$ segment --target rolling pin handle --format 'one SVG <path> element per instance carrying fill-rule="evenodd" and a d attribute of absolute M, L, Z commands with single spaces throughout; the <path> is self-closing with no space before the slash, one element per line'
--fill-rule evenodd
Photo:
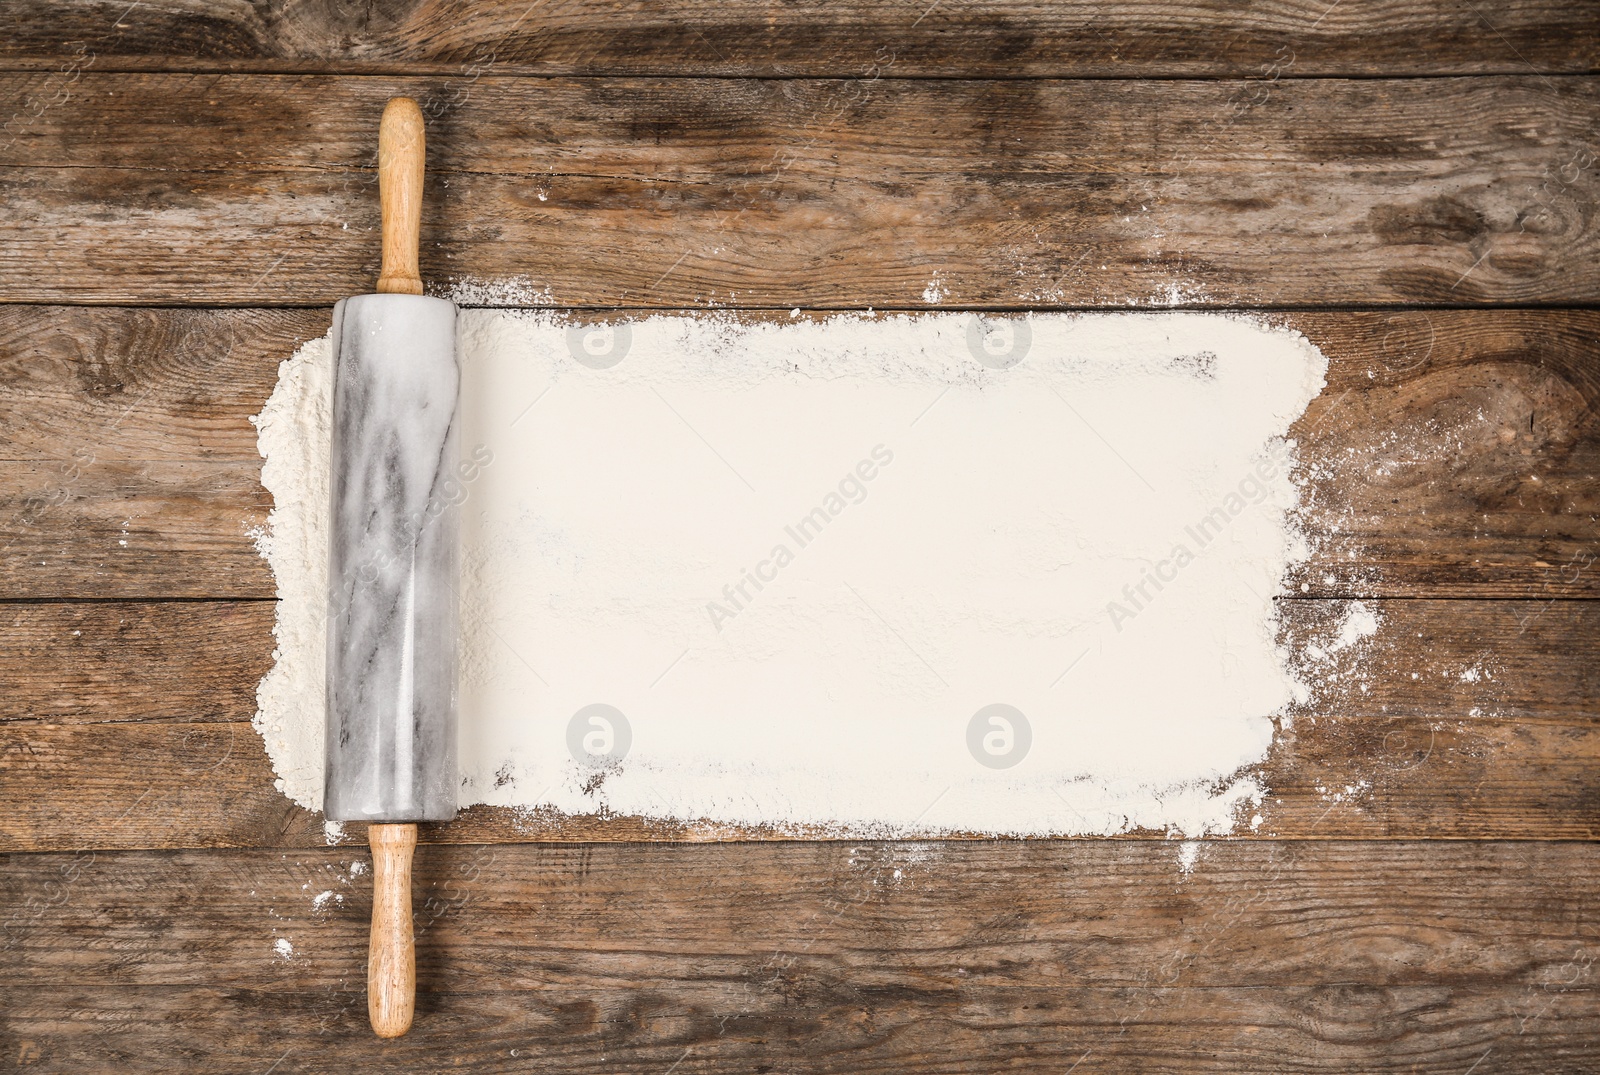
<path fill-rule="evenodd" d="M 369 825 L 369 843 L 373 854 L 374 894 L 369 945 L 368 1000 L 370 1025 L 379 1037 L 390 1038 L 403 1036 L 411 1026 L 414 1012 L 416 975 L 411 890 L 412 859 L 417 840 L 416 824 L 375 824 Z"/>
<path fill-rule="evenodd" d="M 376 292 L 423 295 L 418 256 L 425 155 L 425 137 L 423 116 L 417 102 L 411 98 L 397 97 L 388 101 L 380 123 L 378 164 L 382 230 L 382 263 Z"/>

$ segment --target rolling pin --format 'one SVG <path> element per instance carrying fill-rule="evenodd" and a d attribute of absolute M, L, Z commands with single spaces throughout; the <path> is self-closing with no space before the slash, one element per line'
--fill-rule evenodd
<path fill-rule="evenodd" d="M 379 132 L 379 181 L 382 223 L 382 266 L 375 293 L 345 298 L 334 309 L 329 602 L 327 641 L 325 815 L 330 821 L 367 821 L 375 875 L 368 972 L 368 1008 L 372 1027 L 380 1037 L 400 1037 L 411 1025 L 415 998 L 415 962 L 411 896 L 411 862 L 420 821 L 447 821 L 456 815 L 456 578 L 459 539 L 456 500 L 458 365 L 455 346 L 456 308 L 451 302 L 423 296 L 417 255 L 424 167 L 424 121 L 415 100 L 395 97 L 385 107 Z"/>

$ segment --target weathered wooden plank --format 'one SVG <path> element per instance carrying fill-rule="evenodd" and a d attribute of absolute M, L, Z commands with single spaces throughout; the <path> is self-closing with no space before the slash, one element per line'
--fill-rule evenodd
<path fill-rule="evenodd" d="M 0 463 L 0 577 L 6 597 L 157 597 L 178 596 L 271 598 L 274 594 L 267 565 L 254 553 L 253 538 L 262 531 L 272 502 L 259 483 L 260 462 L 99 460 L 82 466 L 70 458 L 59 463 Z M 62 580 L 62 585 L 38 585 L 49 577 Z"/>
<path fill-rule="evenodd" d="M 1579 843 L 1209 842 L 1185 868 L 1177 841 L 1068 841 L 432 846 L 418 853 L 415 888 L 421 959 L 435 985 L 462 992 L 574 987 L 622 977 L 630 957 L 643 964 L 636 983 L 736 978 L 780 952 L 834 962 L 840 975 L 940 975 L 965 964 L 970 984 L 1005 985 L 1002 954 L 1025 966 L 1061 962 L 1061 984 L 1230 986 L 1486 984 L 1600 986 L 1600 966 L 1577 974 L 1568 966 L 1586 953 L 1600 961 L 1600 846 Z M 346 990 L 364 953 L 371 898 L 370 853 L 362 846 L 274 851 L 95 852 L 11 855 L 1 877 L 0 978 L 54 985 L 206 985 L 276 992 Z M 282 959 L 273 948 L 279 934 L 290 940 L 295 956 Z"/>
<path fill-rule="evenodd" d="M 271 666 L 273 602 L 223 603 L 219 602 L 129 603 L 0 604 L 0 721 L 33 720 L 56 722 L 154 720 L 197 722 L 249 720 L 255 710 L 255 686 Z"/>
<path fill-rule="evenodd" d="M 255 454 L 255 431 L 246 418 L 260 409 L 276 382 L 278 365 L 306 340 L 328 332 L 330 310 L 254 310 L 112 309 L 0 306 L 0 461 L 69 462 L 88 467 L 98 460 L 170 462 L 239 461 Z"/>
<path fill-rule="evenodd" d="M 981 990 L 922 979 L 879 987 L 825 974 L 771 973 L 759 1001 L 747 982 L 666 983 L 648 993 L 625 981 L 571 988 L 492 993 L 421 992 L 416 1025 L 404 1039 L 382 1042 L 366 1026 L 364 993 L 266 994 L 203 987 L 0 987 L 1 1024 L 25 1071 L 77 1073 L 86 1070 L 167 1073 L 178 1063 L 196 1070 L 302 1073 L 365 1070 L 396 1072 L 547 1070 L 604 1075 L 617 1071 L 674 1071 L 676 1075 L 763 1072 L 961 1075 L 1015 1070 L 1143 1075 L 1348 1075 L 1460 1075 L 1486 1059 L 1506 1075 L 1588 1075 L 1600 1061 L 1600 995 L 1592 990 L 1437 985 L 1387 988 L 1353 984 L 1261 990 L 1158 987 L 1143 991 L 1045 983 Z"/>
<path fill-rule="evenodd" d="M 271 665 L 274 602 L 110 602 L 0 605 L 0 722 L 32 721 L 47 724 L 138 722 L 243 722 L 255 714 L 255 685 Z M 1304 675 L 1317 691 L 1314 701 L 1297 712 L 1311 716 L 1497 719 L 1568 723 L 1595 721 L 1600 701 L 1600 601 L 1478 601 L 1391 600 L 1366 602 L 1381 618 L 1380 635 L 1355 659 L 1305 663 Z M 1279 607 L 1282 643 L 1298 652 L 1338 636 L 1348 601 L 1284 600 Z"/>
<path fill-rule="evenodd" d="M 1600 320 L 1588 313 L 1548 317 L 1536 313 L 1412 311 L 1387 314 L 1293 314 L 1282 321 L 1308 335 L 1331 359 L 1327 387 L 1293 429 L 1307 482 L 1305 528 L 1317 550 L 1290 583 L 1312 593 L 1379 594 L 1392 592 L 1390 579 L 1413 595 L 1600 596 L 1600 573 L 1592 567 L 1600 551 L 1600 407 Z"/>
<path fill-rule="evenodd" d="M 99 0 L 29 0 L 8 4 L 9 34 L 0 44 L 0 67 L 58 67 L 75 64 L 96 69 L 272 70 L 816 76 L 858 77 L 874 66 L 907 76 L 1103 77 L 1323 75 L 1594 71 L 1600 42 L 1590 10 L 1571 0 L 1514 0 L 1485 11 L 1424 0 L 1399 0 L 1332 8 L 1326 0 L 1278 0 L 1248 4 L 1131 0 L 1110 7 L 1078 1 L 1055 4 L 1011 0 L 950 4 L 855 0 L 840 3 L 739 0 L 712 5 L 657 0 L 593 1 L 534 7 L 474 0 L 441 0 L 401 5 L 352 5 L 330 1 L 270 5 L 152 0 L 130 6 Z"/>
<path fill-rule="evenodd" d="M 1591 844 L 1208 843 L 1187 872 L 1174 842 L 1001 843 L 424 847 L 417 858 L 420 1018 L 404 1042 L 380 1045 L 366 1032 L 361 986 L 371 888 L 365 848 L 256 852 L 12 855 L 0 877 L 0 904 L 11 908 L 0 953 L 6 1034 L 42 1070 L 210 1061 L 248 1070 L 320 1070 L 378 1060 L 385 1070 L 504 1070 L 527 1063 L 567 1071 L 682 1070 L 977 1071 L 1022 1064 L 1031 1070 L 1150 1071 L 1463 1071 L 1489 1054 L 1497 1071 L 1581 1071 L 1600 1058 L 1600 931 L 1595 918 L 1600 849 Z"/>
<path fill-rule="evenodd" d="M 1288 584 L 1311 595 L 1591 597 L 1600 595 L 1600 481 L 1600 311 L 1434 311 L 1292 313 L 1272 317 L 1307 334 L 1331 358 L 1328 386 L 1296 428 L 1310 486 L 1307 530 L 1315 539 L 1312 557 Z M 274 586 L 251 541 L 271 505 L 260 483 L 254 428 L 248 421 L 272 391 L 278 362 L 327 326 L 322 310 L 185 311 L 0 306 L 0 548 L 0 594 L 13 597 L 272 597 Z"/>
<path fill-rule="evenodd" d="M 566 305 L 835 307 L 1276 305 L 1580 303 L 1600 301 L 1600 179 L 1589 137 L 1600 117 L 1600 79 L 1497 76 L 1411 80 L 1149 81 L 767 81 L 708 79 L 375 78 L 87 73 L 65 99 L 39 109 L 0 149 L 0 190 L 15 223 L 0 235 L 0 293 L 10 302 L 319 305 L 372 286 L 377 257 L 373 126 L 388 95 L 415 94 L 432 117 L 422 274 L 438 288 L 473 280 L 513 281 L 526 300 Z M 49 74 L 0 75 L 0 96 L 53 101 Z"/>
<path fill-rule="evenodd" d="M 1363 650 L 1304 667 L 1315 694 L 1281 733 L 1260 774 L 1270 792 L 1254 835 L 1300 838 L 1494 838 L 1591 839 L 1600 831 L 1600 725 L 1596 720 L 1600 605 L 1585 601 L 1539 602 L 1390 601 L 1378 603 L 1381 631 Z M 151 614 L 175 632 L 149 673 L 122 693 L 123 710 L 82 700 L 83 673 L 61 668 L 65 684 L 52 686 L 50 664 L 28 677 L 10 673 L 19 690 L 6 694 L 6 721 L 0 724 L 0 849 L 309 846 L 325 840 L 320 820 L 279 795 L 258 734 L 251 727 L 249 689 L 271 646 L 267 608 L 232 610 L 239 649 L 213 658 L 236 666 L 238 679 L 216 685 L 230 704 L 193 723 L 164 702 L 170 681 L 158 670 L 219 615 L 207 604 Z M 572 817 L 475 807 L 452 825 L 433 827 L 427 838 L 450 842 L 794 838 L 795 834 L 642 818 Z M 1286 601 L 1283 608 L 1285 641 L 1295 646 L 1336 633 L 1343 602 Z M 201 673 L 172 671 L 172 694 L 191 697 L 205 685 Z M 63 612 L 28 612 L 29 631 L 59 633 Z M 138 619 L 139 605 L 108 605 L 97 614 L 105 634 L 115 619 Z"/>

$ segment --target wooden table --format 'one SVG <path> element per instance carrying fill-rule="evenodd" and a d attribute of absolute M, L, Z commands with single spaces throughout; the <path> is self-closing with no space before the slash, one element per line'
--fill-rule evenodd
<path fill-rule="evenodd" d="M 185 1 L 9 0 L 0 19 L 0 469 L 0 851 L 0 1070 L 57 1071 L 1069 1072 L 1591 1072 L 1600 1069 L 1600 723 L 1600 341 L 1600 17 L 1582 0 L 1055 4 L 1014 1 L 601 2 L 204 5 Z M 645 310 L 1190 308 L 1253 311 L 1306 333 L 1332 360 L 1328 386 L 1298 426 L 1317 544 L 1280 599 L 1286 642 L 1323 630 L 1360 598 L 1385 620 L 1361 675 L 1342 678 L 1282 730 L 1262 773 L 1272 790 L 1260 829 L 1204 841 L 1190 873 L 1164 833 L 1060 841 L 734 842 L 725 831 L 625 818 L 555 819 L 474 808 L 418 851 L 420 1016 L 409 1038 L 382 1044 L 367 1032 L 362 987 L 370 879 L 362 832 L 331 846 L 320 822 L 279 795 L 250 718 L 272 651 L 273 581 L 251 542 L 267 511 L 252 426 L 282 358 L 326 329 L 331 302 L 369 287 L 377 266 L 374 124 L 395 93 L 424 102 L 431 152 L 423 276 L 490 305 L 545 304 L 610 316 Z"/>

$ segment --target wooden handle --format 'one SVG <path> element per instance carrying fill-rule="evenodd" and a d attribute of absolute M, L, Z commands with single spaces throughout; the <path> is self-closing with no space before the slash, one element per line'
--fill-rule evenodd
<path fill-rule="evenodd" d="M 377 292 L 421 295 L 423 291 L 418 262 L 418 253 L 425 159 L 425 133 L 421 110 L 414 99 L 399 97 L 389 99 L 382 117 L 379 135 L 379 184 L 382 226 L 382 262 Z"/>
<path fill-rule="evenodd" d="M 417 840 L 416 824 L 370 824 L 369 841 L 373 855 L 374 895 L 369 946 L 368 991 L 369 1016 L 374 1032 L 387 1039 L 405 1034 L 412 1023 L 415 995 L 415 959 L 411 891 L 412 859 Z"/>

